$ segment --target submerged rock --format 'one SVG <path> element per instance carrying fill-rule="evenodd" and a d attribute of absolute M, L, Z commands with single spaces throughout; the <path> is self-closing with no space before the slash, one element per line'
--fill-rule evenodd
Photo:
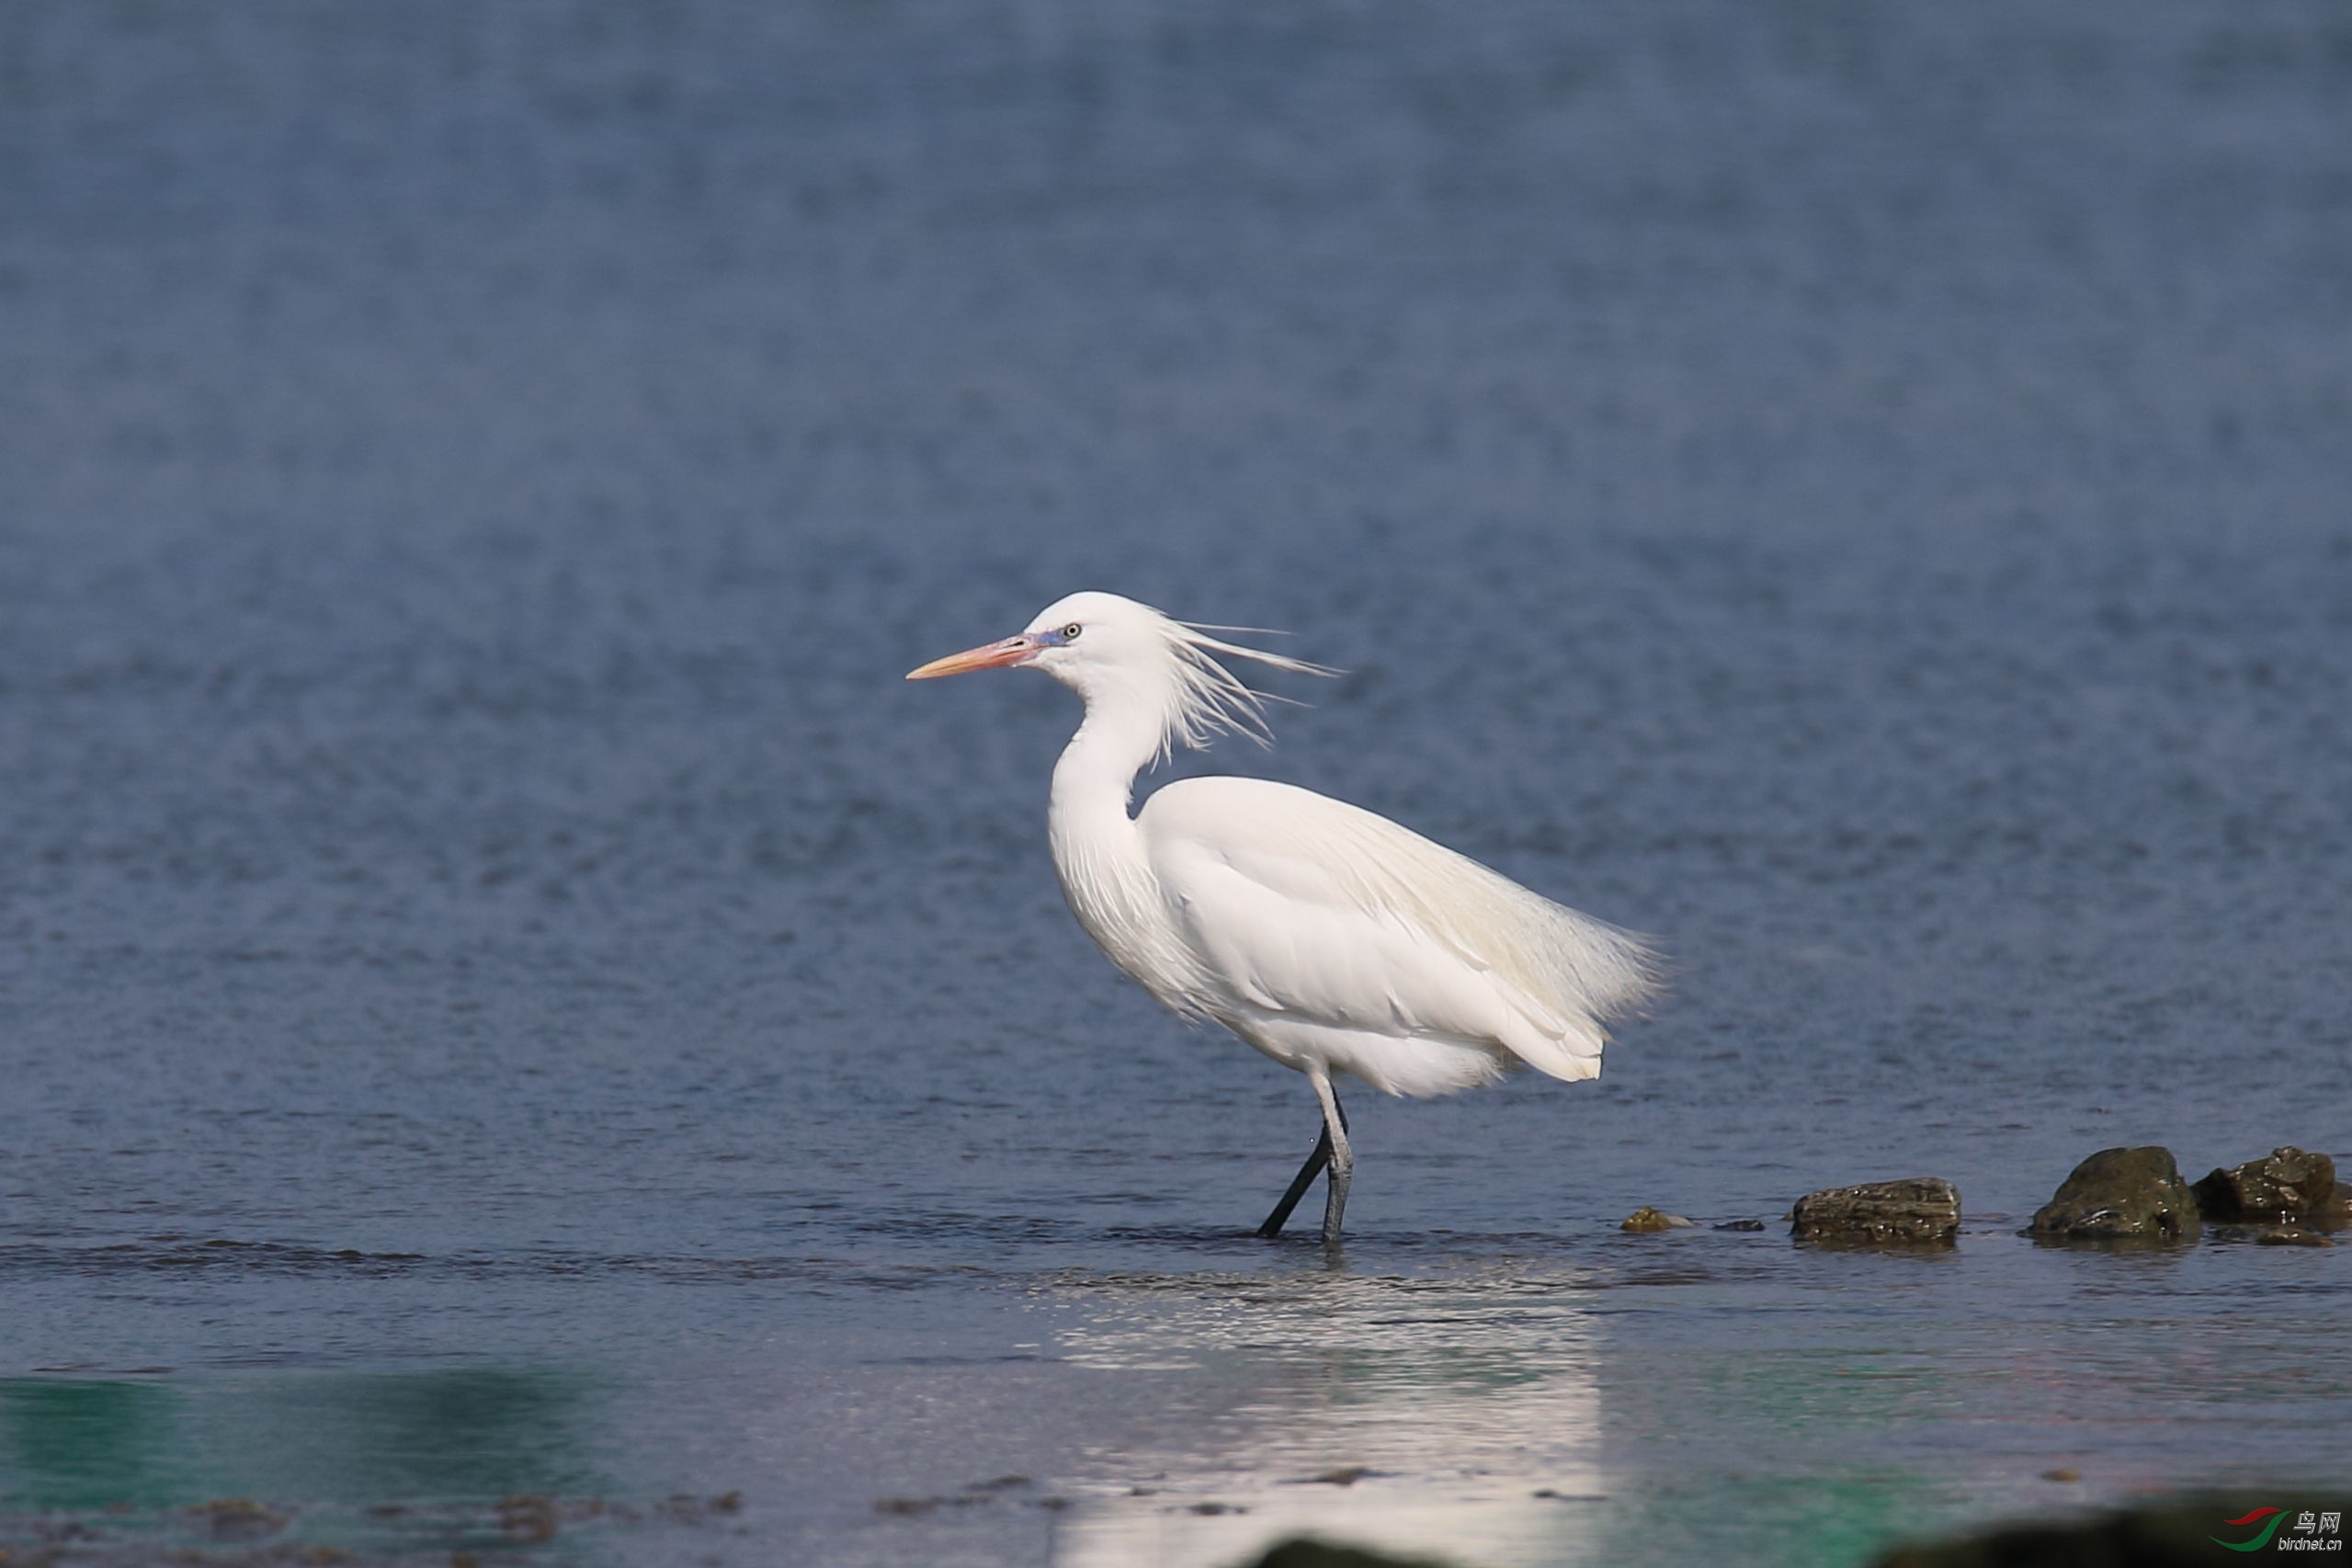
<path fill-rule="evenodd" d="M 555 1501 L 548 1496 L 537 1494 L 513 1494 L 498 1500 L 495 1509 L 500 1528 L 517 1540 L 538 1542 L 551 1540 L 558 1531 L 560 1519 Z"/>
<path fill-rule="evenodd" d="M 1424 1558 L 1398 1558 L 1359 1548 L 1337 1545 L 1302 1537 L 1284 1541 L 1268 1550 L 1251 1568 L 1440 1568 Z"/>
<path fill-rule="evenodd" d="M 2158 1146 L 2101 1150 L 2080 1163 L 2032 1220 L 2028 1233 L 2042 1239 L 2101 1241 L 2133 1240 L 2168 1242 L 2195 1237 L 2200 1221 L 2197 1195 L 2182 1178 L 2170 1150 Z"/>
<path fill-rule="evenodd" d="M 2319 1496 L 2303 1488 L 2281 1486 L 2264 1493 L 2181 1499 L 2068 1520 L 2017 1524 L 1947 1540 L 1896 1547 L 1875 1559 L 1871 1568 L 2187 1568 L 2232 1560 L 2222 1546 L 2239 1551 L 2280 1545 L 2278 1538 L 2295 1539 L 2298 1523 L 2308 1532 L 2317 1509 L 2345 1512 L 2340 1496 Z M 2335 1537 L 2304 1533 L 2298 1544 L 2313 1545 Z"/>
<path fill-rule="evenodd" d="M 1361 1480 L 1378 1473 L 1369 1466 L 1354 1465 L 1334 1469 L 1291 1483 L 1296 1484 L 1321 1484 L 1347 1487 Z"/>
<path fill-rule="evenodd" d="M 1952 1183 L 1942 1178 L 1920 1177 L 1863 1184 L 1813 1192 L 1799 1199 L 1792 1210 L 1792 1235 L 1801 1240 L 1847 1244 L 1883 1245 L 1952 1244 L 1960 1221 L 1960 1198 Z"/>
<path fill-rule="evenodd" d="M 2278 1223 L 2298 1221 L 2341 1222 L 2343 1205 L 2338 1199 L 2335 1169 L 2331 1157 L 2283 1145 L 2263 1159 L 2227 1168 L 2217 1168 L 2193 1187 L 2204 1218 L 2210 1221 L 2261 1221 Z"/>
<path fill-rule="evenodd" d="M 215 1535 L 226 1538 L 244 1539 L 273 1533 L 289 1523 L 289 1513 L 248 1497 L 232 1496 L 214 1499 L 189 1510 L 208 1520 Z"/>
<path fill-rule="evenodd" d="M 2309 1247 L 2328 1247 L 2335 1244 L 2327 1236 L 2315 1232 L 2293 1228 L 2282 1228 L 2263 1232 L 2255 1237 L 2255 1244 L 2261 1245 L 2287 1245 Z"/>

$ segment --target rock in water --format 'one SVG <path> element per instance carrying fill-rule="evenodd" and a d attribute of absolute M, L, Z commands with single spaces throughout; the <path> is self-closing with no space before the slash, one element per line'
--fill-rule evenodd
<path fill-rule="evenodd" d="M 1663 1212 L 1651 1206 L 1642 1206 L 1620 1222 L 1620 1230 L 1628 1233 L 1643 1233 L 1662 1232 L 1671 1229 L 1690 1228 L 1693 1223 L 1686 1218 Z"/>
<path fill-rule="evenodd" d="M 2282 1228 L 2266 1231 L 2256 1235 L 2255 1241 L 2257 1245 L 2285 1245 L 2309 1247 L 2329 1247 L 2335 1244 L 2327 1236 L 2314 1232 L 2293 1228 Z"/>
<path fill-rule="evenodd" d="M 2328 1156 L 2288 1146 L 2276 1149 L 2268 1157 L 2226 1169 L 2217 1168 L 2194 1186 L 2203 1217 L 2214 1221 L 2283 1222 L 2328 1219 L 2337 1210 L 2335 1165 Z"/>
<path fill-rule="evenodd" d="M 2073 1519 L 2016 1524 L 1949 1540 L 1896 1547 L 1875 1559 L 1870 1568 L 2195 1568 L 2233 1560 L 2250 1546 L 2278 1547 L 2274 1538 L 2295 1540 L 2294 1525 L 2322 1509 L 2345 1512 L 2340 1497 L 2282 1485 L 2266 1492 L 2177 1498 Z M 2315 1546 L 2335 1537 L 2306 1534 L 2298 1544 Z M 2269 1551 L 2260 1551 L 2255 1560 L 2269 1561 Z M 2281 1516 L 2280 1505 L 2294 1505 Z"/>
<path fill-rule="evenodd" d="M 2049 1202 L 2034 1214 L 2028 1233 L 2044 1239 L 2176 1241 L 2196 1236 L 2200 1219 L 2197 1193 L 2182 1179 L 2171 1151 L 2160 1146 L 2101 1150 L 2077 1165 Z"/>
<path fill-rule="evenodd" d="M 1440 1568 L 1424 1558 L 1400 1559 L 1360 1548 L 1333 1544 L 1303 1537 L 1278 1543 L 1255 1562 L 1252 1568 Z"/>
<path fill-rule="evenodd" d="M 1792 1212 L 1792 1234 L 1801 1240 L 1849 1244 L 1952 1244 L 1961 1218 L 1960 1194 L 1948 1179 L 1921 1177 L 1872 1183 L 1813 1192 L 1798 1200 Z"/>

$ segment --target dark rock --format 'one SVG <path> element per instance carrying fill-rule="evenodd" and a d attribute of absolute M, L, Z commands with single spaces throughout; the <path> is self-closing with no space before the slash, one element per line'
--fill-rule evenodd
<path fill-rule="evenodd" d="M 543 1541 L 552 1539 L 559 1528 L 559 1514 L 554 1502 L 549 1497 L 533 1494 L 516 1494 L 500 1499 L 495 1509 L 501 1528 L 517 1539 L 530 1541 Z"/>
<path fill-rule="evenodd" d="M 1370 1467 L 1357 1465 L 1337 1468 L 1291 1483 L 1296 1484 L 1321 1484 L 1347 1487 L 1358 1481 L 1377 1473 Z"/>
<path fill-rule="evenodd" d="M 2195 1238 L 2200 1217 L 2197 1196 L 2180 1176 L 2170 1150 L 2158 1146 L 2101 1150 L 2077 1165 L 2049 1202 L 2035 1212 L 2028 1233 L 2041 1239 L 2170 1242 Z"/>
<path fill-rule="evenodd" d="M 1876 1245 L 1951 1244 L 1957 1235 L 1960 1216 L 1960 1197 L 1949 1180 L 1921 1177 L 1872 1183 L 1813 1192 L 1799 1199 L 1792 1210 L 1792 1234 L 1799 1239 L 1829 1244 Z"/>
<path fill-rule="evenodd" d="M 1252 1568 L 1439 1568 L 1428 1560 L 1398 1558 L 1361 1549 L 1327 1543 L 1308 1538 L 1298 1538 L 1277 1544 L 1257 1560 Z"/>
<path fill-rule="evenodd" d="M 2309 1247 L 2328 1247 L 2335 1244 L 2326 1236 L 2313 1232 L 2291 1228 L 2267 1230 L 2255 1237 L 2255 1244 L 2261 1245 L 2289 1245 Z"/>
<path fill-rule="evenodd" d="M 191 1511 L 207 1518 L 215 1535 L 226 1538 L 245 1539 L 271 1533 L 284 1527 L 290 1517 L 285 1512 L 250 1498 L 241 1497 L 222 1497 L 199 1505 Z"/>
<path fill-rule="evenodd" d="M 2194 1186 L 2202 1214 L 2207 1220 L 2284 1222 L 2318 1219 L 2335 1207 L 2336 1178 L 2334 1162 L 2326 1155 L 2287 1146 L 2276 1149 L 2268 1157 L 2229 1168 L 2217 1168 Z"/>
<path fill-rule="evenodd" d="M 1712 1229 L 1719 1232 L 1757 1233 L 1767 1229 L 1764 1221 L 1753 1219 L 1740 1219 L 1715 1224 Z"/>
<path fill-rule="evenodd" d="M 2283 1486 L 2266 1493 L 2185 1499 L 2064 1521 L 2016 1525 L 1946 1541 L 1898 1547 L 1876 1558 L 1871 1568 L 2198 1568 L 2233 1558 L 2217 1545 L 2248 1543 L 2271 1526 L 2275 1535 L 2286 1535 L 2304 1510 L 2346 1512 L 2341 1497 L 2322 1498 L 2304 1489 Z M 2267 1517 L 2235 1527 L 2226 1522 L 2259 1513 Z"/>

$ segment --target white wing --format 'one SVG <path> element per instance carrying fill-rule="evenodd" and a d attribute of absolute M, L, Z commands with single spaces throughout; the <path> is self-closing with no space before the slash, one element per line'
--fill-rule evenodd
<path fill-rule="evenodd" d="M 1256 1017 L 1374 1036 L 1425 1040 L 1507 1051 L 1552 1076 L 1575 1079 L 1597 1075 L 1606 1021 L 1655 989 L 1654 963 L 1641 940 L 1541 898 L 1486 868 L 1378 815 L 1305 790 L 1267 781 L 1222 778 L 1177 781 L 1153 794 L 1138 819 L 1150 861 L 1176 927 L 1207 981 L 1222 993 L 1207 1009 L 1236 1028 Z"/>

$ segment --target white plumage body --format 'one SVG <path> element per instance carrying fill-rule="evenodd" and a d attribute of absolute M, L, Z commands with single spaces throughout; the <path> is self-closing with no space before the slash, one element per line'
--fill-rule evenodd
<path fill-rule="evenodd" d="M 1430 1095 L 1488 1083 L 1519 1062 L 1566 1081 L 1597 1076 L 1605 1038 L 1597 1024 L 1649 991 L 1641 945 L 1376 813 L 1290 785 L 1235 777 L 1176 781 L 1150 796 L 1118 844 L 1063 822 L 1057 794 L 1052 838 L 1062 887 L 1080 923 L 1119 965 L 1179 1014 L 1214 1020 L 1286 1067 L 1345 1072 L 1389 1094 Z"/>
<path fill-rule="evenodd" d="M 1077 921 L 1115 963 L 1182 1017 L 1214 1020 L 1267 1056 L 1309 1076 L 1324 1108 L 1325 1138 L 1262 1233 L 1273 1234 L 1325 1159 L 1333 1175 L 1324 1235 L 1335 1244 L 1352 1158 L 1331 1076 L 1346 1074 L 1391 1094 L 1430 1095 L 1487 1083 L 1520 1062 L 1571 1082 L 1598 1076 L 1607 1020 L 1654 993 L 1656 967 L 1642 939 L 1576 913 L 1380 815 L 1288 784 L 1237 778 L 1200 778 L 1166 784 L 1130 814 L 1133 778 L 1175 742 L 1199 746 L 1221 730 L 1263 733 L 1258 698 L 1216 661 L 1219 653 L 1325 675 L 1319 667 L 1228 643 L 1119 596 L 1088 592 L 1049 607 L 1024 634 L 923 666 L 910 679 L 1018 665 L 1044 669 L 1085 699 L 1086 716 L 1055 767 L 1049 817 L 1052 858 Z"/>

